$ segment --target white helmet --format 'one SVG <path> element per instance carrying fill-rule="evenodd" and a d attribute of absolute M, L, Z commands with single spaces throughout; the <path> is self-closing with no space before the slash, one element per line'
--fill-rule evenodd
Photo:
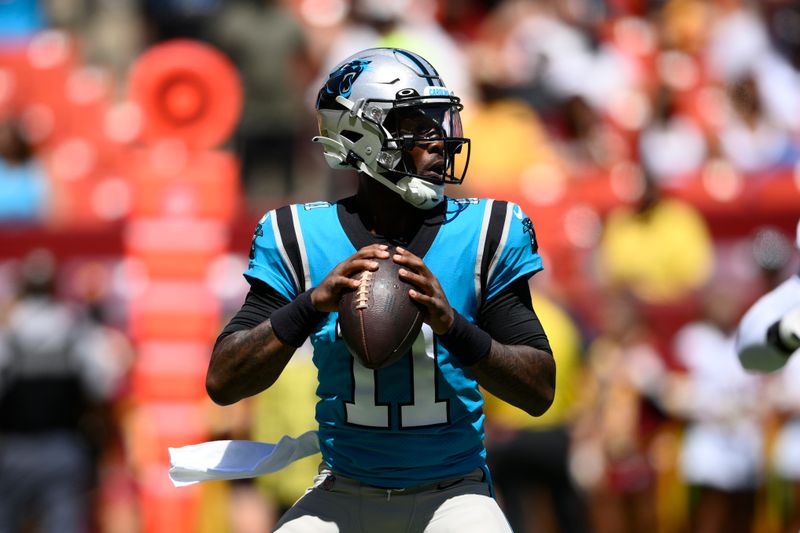
<path fill-rule="evenodd" d="M 421 209 L 430 209 L 443 200 L 445 183 L 461 183 L 466 173 L 469 159 L 470 140 L 463 137 L 459 111 L 463 108 L 459 98 L 446 88 L 434 67 L 419 55 L 404 50 L 391 48 L 373 48 L 356 53 L 336 66 L 319 92 L 316 105 L 320 132 L 313 140 L 323 145 L 326 162 L 333 168 L 354 168 L 376 180 L 402 196 L 404 200 Z M 417 169 L 409 154 L 413 148 L 423 145 L 434 151 L 432 142 L 441 155 L 431 168 Z M 423 121 L 425 129 L 401 130 L 400 121 L 410 117 Z"/>

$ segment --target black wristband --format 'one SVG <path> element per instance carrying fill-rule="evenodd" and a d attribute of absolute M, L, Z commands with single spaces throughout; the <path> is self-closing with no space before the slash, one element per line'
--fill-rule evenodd
<path fill-rule="evenodd" d="M 440 341 L 457 360 L 464 366 L 471 366 L 488 355 L 491 349 L 492 337 L 486 332 L 468 321 L 459 313 L 455 311 L 455 316 L 454 321 L 450 329 L 443 335 L 439 336 Z"/>
<path fill-rule="evenodd" d="M 779 329 L 780 327 L 780 320 L 778 320 L 767 329 L 766 337 L 767 343 L 786 355 L 787 358 L 794 352 L 796 348 L 792 348 L 786 345 L 780 335 Z"/>
<path fill-rule="evenodd" d="M 310 295 L 312 288 L 299 294 L 296 298 L 286 305 L 271 313 L 270 320 L 274 334 L 283 343 L 293 347 L 300 347 L 319 323 L 328 313 L 315 310 Z"/>

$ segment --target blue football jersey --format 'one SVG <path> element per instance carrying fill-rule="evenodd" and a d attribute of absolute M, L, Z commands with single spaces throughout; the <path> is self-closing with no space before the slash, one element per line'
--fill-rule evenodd
<path fill-rule="evenodd" d="M 376 487 L 401 488 L 460 475 L 485 465 L 483 399 L 476 380 L 438 340 L 426 323 L 408 355 L 389 367 L 370 371 L 353 359 L 337 331 L 337 313 L 330 313 L 311 335 L 318 380 L 316 416 L 323 459 L 332 470 Z M 489 299 L 520 277 L 527 278 L 542 268 L 533 226 L 529 218 L 514 203 L 485 199 L 448 199 L 436 224 L 426 224 L 416 238 L 405 247 L 420 256 L 438 279 L 451 305 L 468 320 L 475 322 L 481 301 Z M 262 280 L 290 300 L 304 290 L 318 285 L 335 266 L 364 246 L 377 241 L 349 215 L 345 203 L 316 202 L 289 206 L 269 212 L 258 222 L 245 278 Z"/>

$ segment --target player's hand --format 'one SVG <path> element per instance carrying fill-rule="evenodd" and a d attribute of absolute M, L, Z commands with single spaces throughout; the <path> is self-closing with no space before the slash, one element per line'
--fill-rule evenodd
<path fill-rule="evenodd" d="M 409 289 L 409 298 L 421 305 L 424 322 L 428 323 L 435 334 L 441 335 L 447 332 L 453 324 L 455 313 L 448 300 L 436 276 L 430 271 L 421 258 L 402 248 L 397 247 L 392 260 L 405 268 L 399 269 L 399 275 L 402 280 L 411 284 L 417 289 Z"/>
<path fill-rule="evenodd" d="M 800 307 L 797 307 L 784 315 L 779 324 L 778 329 L 781 341 L 785 346 L 793 350 L 800 348 Z"/>
<path fill-rule="evenodd" d="M 338 303 L 344 292 L 357 289 L 360 284 L 360 280 L 349 278 L 353 274 L 365 270 L 374 271 L 378 269 L 378 263 L 371 259 L 376 258 L 385 259 L 389 257 L 388 246 L 381 244 L 373 244 L 360 249 L 356 253 L 340 263 L 333 269 L 311 293 L 311 300 L 314 306 L 318 311 L 329 312 L 338 310 Z"/>

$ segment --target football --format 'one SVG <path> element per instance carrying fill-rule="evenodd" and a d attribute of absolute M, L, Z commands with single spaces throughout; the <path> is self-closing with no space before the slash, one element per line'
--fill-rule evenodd
<path fill-rule="evenodd" d="M 352 355 L 364 366 L 371 369 L 383 368 L 392 364 L 408 353 L 421 328 L 422 316 L 416 303 L 409 298 L 408 291 L 412 286 L 399 278 L 398 272 L 401 267 L 391 259 L 391 254 L 388 259 L 373 259 L 380 264 L 376 271 L 361 271 L 353 277 L 360 280 L 359 288 L 344 295 L 339 302 L 339 323 L 341 335 Z"/>

